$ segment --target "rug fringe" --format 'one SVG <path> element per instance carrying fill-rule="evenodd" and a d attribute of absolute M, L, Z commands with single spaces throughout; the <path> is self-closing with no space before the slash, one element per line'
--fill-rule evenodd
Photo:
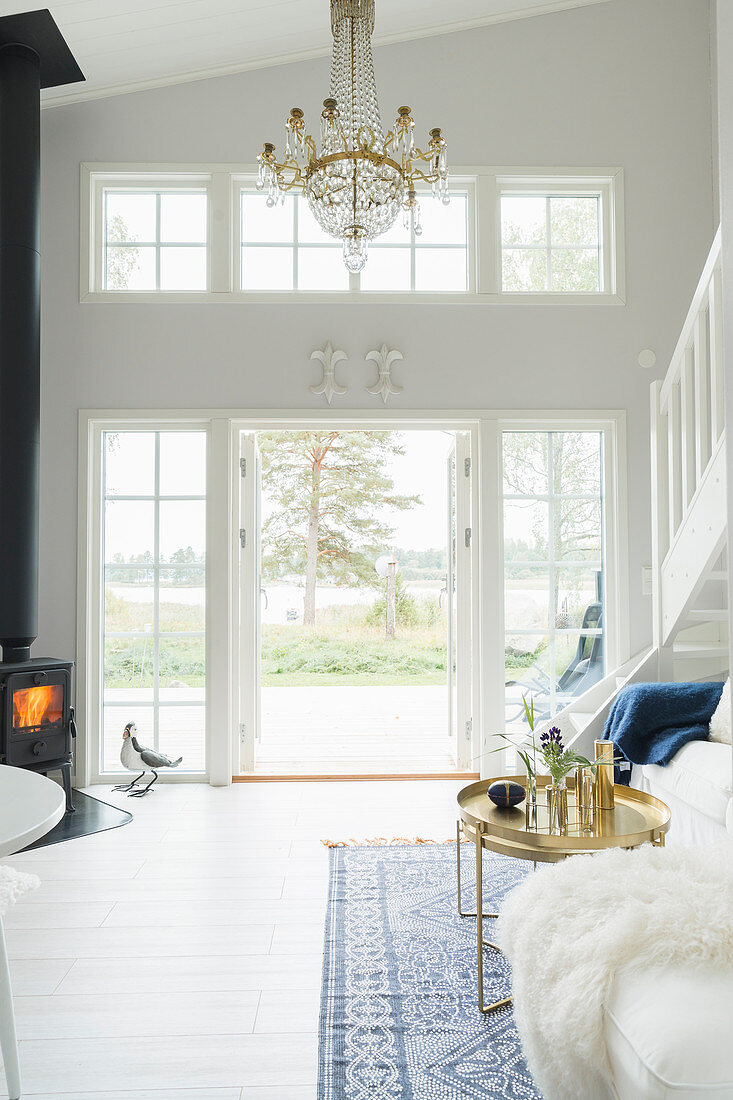
<path fill-rule="evenodd" d="M 435 844 L 440 845 L 449 845 L 457 843 L 455 838 L 436 840 L 432 838 L 414 837 L 414 838 L 394 836 L 390 838 L 378 837 L 361 839 L 351 838 L 338 840 L 322 839 L 321 843 L 328 848 L 353 847 L 363 847 L 404 846 Z"/>

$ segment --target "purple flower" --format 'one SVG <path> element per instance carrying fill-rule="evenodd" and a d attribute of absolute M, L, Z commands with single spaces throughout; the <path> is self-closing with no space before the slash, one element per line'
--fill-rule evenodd
<path fill-rule="evenodd" d="M 553 752 L 561 754 L 564 750 L 560 728 L 556 727 L 552 727 L 540 736 L 540 745 L 543 750 L 549 749 Z"/>

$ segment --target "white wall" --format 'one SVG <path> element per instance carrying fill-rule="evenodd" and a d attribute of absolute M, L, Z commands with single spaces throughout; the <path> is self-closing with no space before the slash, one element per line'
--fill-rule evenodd
<path fill-rule="evenodd" d="M 421 134 L 434 125 L 444 126 L 454 164 L 620 166 L 626 173 L 627 305 L 465 305 L 425 306 L 80 305 L 78 300 L 79 170 L 80 161 L 252 161 L 265 138 L 281 142 L 282 123 L 292 103 L 301 103 L 311 120 L 327 92 L 328 63 L 320 60 L 44 111 L 43 118 L 43 375 L 41 649 L 61 656 L 74 651 L 76 552 L 76 415 L 78 408 L 322 407 L 307 389 L 318 373 L 309 353 L 328 338 L 350 354 L 348 407 L 377 409 L 377 400 L 362 392 L 368 372 L 362 355 L 384 341 L 403 350 L 402 394 L 390 408 L 626 408 L 629 434 L 629 540 L 632 648 L 639 648 L 650 636 L 650 600 L 641 597 L 640 566 L 650 561 L 648 387 L 652 376 L 635 362 L 641 348 L 655 348 L 661 375 L 675 342 L 713 235 L 708 0 L 614 0 L 607 4 L 379 49 L 374 59 L 385 120 L 403 102 L 412 104 Z"/>
<path fill-rule="evenodd" d="M 733 417 L 733 5 L 720 0 L 717 4 L 716 78 L 717 82 L 717 138 L 722 236 L 723 324 L 724 329 L 723 354 L 725 389 L 727 464 L 727 508 L 728 530 L 733 532 Z M 733 589 L 733 556 L 729 540 L 728 556 L 729 594 Z M 733 649 L 733 622 L 730 622 L 731 645 Z"/>

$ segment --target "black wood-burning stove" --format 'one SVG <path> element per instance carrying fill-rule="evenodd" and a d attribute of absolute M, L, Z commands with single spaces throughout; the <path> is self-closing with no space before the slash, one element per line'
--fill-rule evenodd
<path fill-rule="evenodd" d="M 73 743 L 76 732 L 71 696 L 73 663 L 54 659 L 36 658 L 24 662 L 0 664 L 0 731 L 0 756 L 6 764 L 43 772 L 60 769 L 62 775 L 68 811 L 73 810 L 71 786 L 71 771 L 73 763 Z"/>
<path fill-rule="evenodd" d="M 30 648 L 37 635 L 40 399 L 40 89 L 84 80 L 83 76 L 48 10 L 0 17 L 0 643 L 4 652 L 0 667 L 0 757 L 4 763 L 43 772 L 61 769 L 70 810 L 74 725 L 72 702 L 72 661 L 30 657 Z"/>

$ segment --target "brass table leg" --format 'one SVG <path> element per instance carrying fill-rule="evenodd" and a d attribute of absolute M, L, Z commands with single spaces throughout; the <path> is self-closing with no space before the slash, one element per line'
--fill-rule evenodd
<path fill-rule="evenodd" d="M 477 917 L 476 911 L 462 911 L 462 904 L 461 854 L 460 856 L 461 842 L 461 825 L 460 820 L 457 823 L 456 843 L 457 863 L 457 889 L 458 911 L 460 917 Z M 483 914 L 483 919 L 495 919 L 499 916 L 498 912 L 488 912 Z M 499 950 L 498 946 L 488 940 L 484 940 L 485 944 Z"/>
<path fill-rule="evenodd" d="M 458 895 L 458 912 L 461 917 L 476 917 L 477 943 L 478 1008 L 484 1014 L 488 1014 L 510 1005 L 513 997 L 503 998 L 488 1005 L 484 1005 L 483 958 L 483 947 L 489 947 L 501 954 L 499 946 L 483 936 L 483 919 L 496 919 L 499 914 L 495 912 L 483 913 L 483 890 L 481 830 L 477 827 L 475 831 L 476 873 L 476 911 L 467 913 L 462 910 L 461 887 L 461 858 L 460 854 L 461 824 L 459 819 L 457 826 L 457 873 Z"/>

